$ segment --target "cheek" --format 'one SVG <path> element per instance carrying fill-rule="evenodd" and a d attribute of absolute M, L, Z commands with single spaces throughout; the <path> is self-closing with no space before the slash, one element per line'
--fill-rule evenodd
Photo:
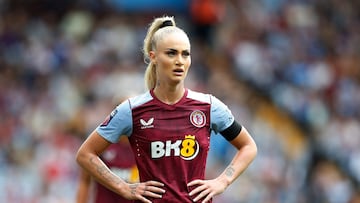
<path fill-rule="evenodd" d="M 187 70 L 188 70 L 191 65 L 191 59 L 190 59 L 186 61 L 185 66 Z"/>
<path fill-rule="evenodd" d="M 172 70 L 173 63 L 171 61 L 167 60 L 161 60 L 161 61 L 159 60 L 157 64 L 157 71 L 158 73 L 156 74 L 163 75 L 169 74 L 167 73 Z"/>
<path fill-rule="evenodd" d="M 173 61 L 169 59 L 165 58 L 160 58 L 158 62 L 160 66 L 161 65 L 164 69 L 165 67 L 165 69 L 173 65 Z"/>

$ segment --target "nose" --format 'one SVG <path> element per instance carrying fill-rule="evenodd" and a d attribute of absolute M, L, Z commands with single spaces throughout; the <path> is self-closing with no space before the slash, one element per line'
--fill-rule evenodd
<path fill-rule="evenodd" d="M 175 65 L 183 65 L 184 63 L 184 59 L 182 55 L 180 54 L 176 57 L 175 61 Z"/>

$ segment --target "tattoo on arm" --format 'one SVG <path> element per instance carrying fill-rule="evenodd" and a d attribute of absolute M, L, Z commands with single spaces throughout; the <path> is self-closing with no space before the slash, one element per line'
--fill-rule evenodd
<path fill-rule="evenodd" d="M 232 177 L 235 171 L 235 170 L 231 164 L 227 169 L 226 167 L 225 174 L 227 177 Z"/>
<path fill-rule="evenodd" d="M 106 179 L 106 181 L 112 182 L 113 183 L 118 184 L 121 182 L 112 174 L 111 174 L 109 170 L 104 166 L 100 164 L 99 164 L 93 159 L 96 159 L 92 157 L 91 159 L 90 157 L 90 163 L 94 165 L 96 167 L 96 171 L 97 171 L 99 175 Z"/>
<path fill-rule="evenodd" d="M 139 184 L 137 183 L 133 184 L 130 185 L 131 193 L 133 195 L 137 194 L 136 193 L 136 190 Z"/>

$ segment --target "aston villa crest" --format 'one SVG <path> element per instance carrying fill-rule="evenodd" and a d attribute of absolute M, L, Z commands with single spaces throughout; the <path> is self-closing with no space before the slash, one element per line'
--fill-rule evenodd
<path fill-rule="evenodd" d="M 196 127 L 200 128 L 204 126 L 205 126 L 206 122 L 206 118 L 205 114 L 201 111 L 200 110 L 196 110 L 192 112 L 190 116 L 190 122 Z"/>

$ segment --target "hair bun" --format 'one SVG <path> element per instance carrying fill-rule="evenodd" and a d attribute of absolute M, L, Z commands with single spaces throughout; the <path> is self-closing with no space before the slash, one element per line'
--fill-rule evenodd
<path fill-rule="evenodd" d="M 159 29 L 165 27 L 169 26 L 173 26 L 173 22 L 170 20 L 166 20 L 160 25 Z"/>

